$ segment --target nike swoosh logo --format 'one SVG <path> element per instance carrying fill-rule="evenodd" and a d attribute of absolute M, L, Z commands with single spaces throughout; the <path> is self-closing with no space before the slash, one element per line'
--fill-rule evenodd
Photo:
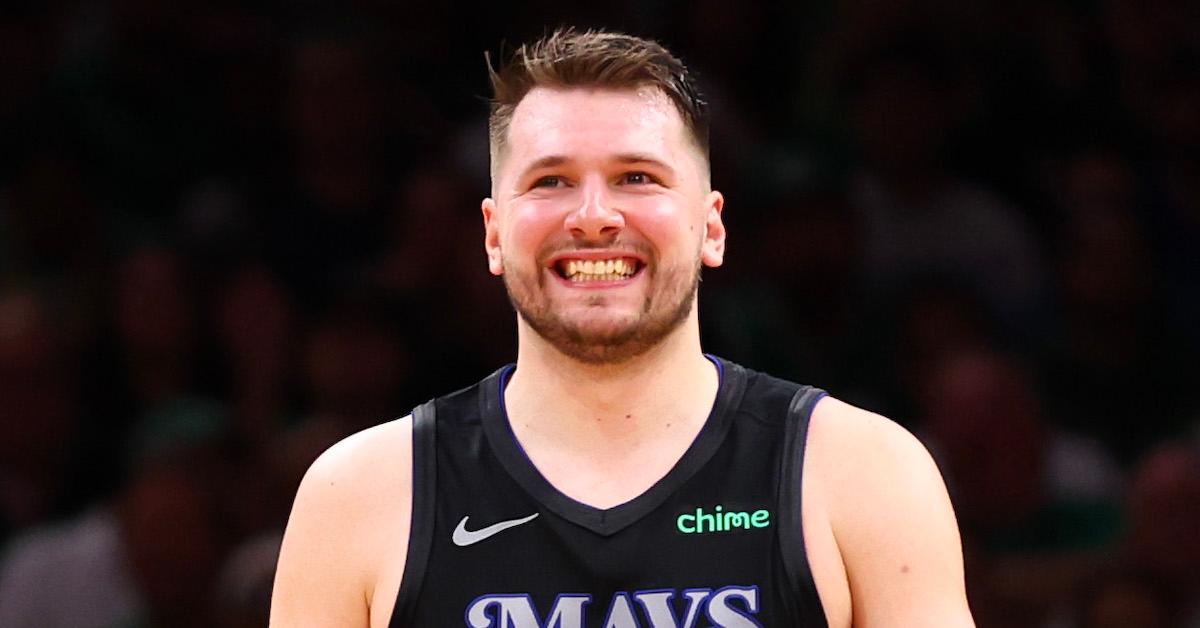
<path fill-rule="evenodd" d="M 477 543 L 503 531 L 526 523 L 536 518 L 539 513 L 535 513 L 527 517 L 499 522 L 478 530 L 470 531 L 466 529 L 466 524 L 469 517 L 464 516 L 453 532 L 452 539 L 453 543 L 462 548 Z"/>

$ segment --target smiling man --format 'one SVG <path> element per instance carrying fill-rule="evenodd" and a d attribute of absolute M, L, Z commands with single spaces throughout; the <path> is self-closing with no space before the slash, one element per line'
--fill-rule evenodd
<path fill-rule="evenodd" d="M 833 399 L 817 389 L 776 379 L 701 352 L 695 300 L 701 266 L 719 267 L 725 254 L 724 199 L 709 183 L 707 113 L 683 64 L 655 42 L 619 34 L 563 30 L 519 49 L 491 78 L 495 92 L 491 117 L 492 196 L 482 202 L 488 269 L 503 278 L 517 315 L 518 359 L 474 386 L 427 403 L 408 416 L 354 435 L 317 459 L 299 489 L 280 558 L 272 608 L 272 626 L 576 628 L 795 626 L 972 626 L 963 586 L 961 549 L 953 514 L 939 473 L 922 445 L 896 424 Z"/>

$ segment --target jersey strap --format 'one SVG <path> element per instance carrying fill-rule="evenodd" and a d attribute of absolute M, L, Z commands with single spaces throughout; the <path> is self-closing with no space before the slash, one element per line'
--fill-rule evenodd
<path fill-rule="evenodd" d="M 391 626 L 398 626 L 397 619 L 413 615 L 425 574 L 433 535 L 436 493 L 436 399 L 415 408 L 412 414 L 413 427 L 412 468 L 412 506 L 407 556 L 399 592 L 392 615 Z"/>
<path fill-rule="evenodd" d="M 784 566 L 794 593 L 790 598 L 797 606 L 792 616 L 819 619 L 820 627 L 814 624 L 812 628 L 826 628 L 825 616 L 813 579 L 807 556 L 802 523 L 802 471 L 809 424 L 814 406 L 828 393 L 817 388 L 802 385 L 790 401 L 785 427 L 779 501 L 781 513 L 779 532 Z"/>

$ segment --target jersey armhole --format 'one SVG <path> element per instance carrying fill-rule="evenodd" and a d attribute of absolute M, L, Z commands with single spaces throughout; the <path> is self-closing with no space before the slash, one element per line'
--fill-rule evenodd
<path fill-rule="evenodd" d="M 826 628 L 825 615 L 816 587 L 807 555 L 804 537 L 802 510 L 802 477 L 808 430 L 813 410 L 819 400 L 827 395 L 825 391 L 803 385 L 791 399 L 784 431 L 783 459 L 781 464 L 780 503 L 781 514 L 779 531 L 783 563 L 791 587 L 795 618 L 820 618 L 820 628 Z"/>
<path fill-rule="evenodd" d="M 390 628 L 399 628 L 409 626 L 408 620 L 414 616 L 416 604 L 425 575 L 432 542 L 434 522 L 436 487 L 436 402 L 432 400 L 416 408 L 412 414 L 412 501 L 410 527 L 406 561 L 397 598 L 389 625 Z"/>

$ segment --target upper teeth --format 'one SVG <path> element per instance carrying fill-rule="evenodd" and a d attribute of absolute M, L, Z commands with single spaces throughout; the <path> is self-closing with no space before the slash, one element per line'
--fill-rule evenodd
<path fill-rule="evenodd" d="M 636 271 L 635 263 L 628 262 L 623 258 L 604 260 L 570 260 L 565 263 L 566 276 L 575 281 L 602 279 L 614 280 L 631 275 Z"/>

